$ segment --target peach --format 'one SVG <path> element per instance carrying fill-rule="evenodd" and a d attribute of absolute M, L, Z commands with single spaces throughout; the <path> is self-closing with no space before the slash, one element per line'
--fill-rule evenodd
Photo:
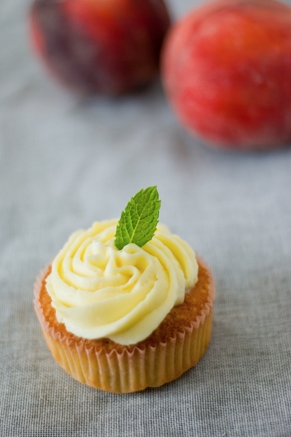
<path fill-rule="evenodd" d="M 269 149 L 291 142 L 291 8 L 273 0 L 220 0 L 208 4 L 191 13 L 175 25 L 167 38 L 162 56 L 162 72 L 164 88 L 169 101 L 182 124 L 193 134 L 209 145 L 229 149 Z"/>
<path fill-rule="evenodd" d="M 65 84 L 83 93 L 98 93 L 110 95 L 116 95 L 132 91 L 148 84 L 159 73 L 159 64 L 160 50 L 165 34 L 169 27 L 170 23 L 169 15 L 163 0 L 39 0 L 35 0 L 30 11 L 30 31 L 32 43 L 35 50 L 50 71 Z"/>

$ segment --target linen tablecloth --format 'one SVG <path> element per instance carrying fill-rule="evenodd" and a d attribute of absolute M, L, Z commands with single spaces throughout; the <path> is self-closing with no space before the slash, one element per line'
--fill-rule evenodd
<path fill-rule="evenodd" d="M 238 154 L 213 151 L 192 138 L 182 129 L 169 108 L 158 80 L 141 93 L 117 99 L 96 98 L 84 100 L 70 94 L 49 79 L 33 56 L 28 45 L 27 12 L 29 0 L 2 0 L 0 7 L 0 343 L 0 436 L 50 437 L 91 436 L 114 437 L 272 436 L 289 437 L 291 433 L 291 148 L 275 152 Z M 197 366 L 175 381 L 160 388 L 127 395 L 115 395 L 81 385 L 64 372 L 53 359 L 44 339 L 33 308 L 33 283 L 40 270 L 52 259 L 74 230 L 90 227 L 93 221 L 119 217 L 128 200 L 140 189 L 156 184 L 162 200 L 160 220 L 187 241 L 211 266 L 216 282 L 213 328 L 209 349 Z M 170 0 L 173 18 L 179 17 L 197 3 L 190 1 Z"/>

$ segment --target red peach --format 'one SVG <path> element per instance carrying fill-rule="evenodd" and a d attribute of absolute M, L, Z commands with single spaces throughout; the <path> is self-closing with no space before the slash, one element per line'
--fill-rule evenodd
<path fill-rule="evenodd" d="M 164 87 L 168 98 L 181 123 L 192 133 L 210 145 L 217 147 L 232 149 L 267 149 L 291 142 L 291 8 L 273 0 L 221 0 L 210 3 L 191 13 L 175 25 L 167 38 L 162 56 L 162 71 Z"/>
<path fill-rule="evenodd" d="M 164 36 L 170 25 L 169 15 L 163 0 L 35 0 L 30 13 L 30 26 L 32 43 L 35 50 L 51 72 L 67 85 L 85 93 L 99 93 L 113 95 L 125 93 L 145 85 L 156 76 L 159 70 L 159 61 L 160 51 Z"/>

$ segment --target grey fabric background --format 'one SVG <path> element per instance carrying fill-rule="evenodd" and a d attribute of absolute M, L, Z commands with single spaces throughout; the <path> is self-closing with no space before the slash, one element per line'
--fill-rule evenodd
<path fill-rule="evenodd" d="M 26 16 L 29 0 L 2 0 L 0 4 L 0 324 L 0 435 L 34 437 L 95 436 L 114 437 L 271 436 L 291 436 L 291 193 L 291 149 L 259 154 L 236 154 L 216 152 L 201 145 L 184 132 L 169 109 L 158 81 L 141 94 L 115 100 L 95 99 L 88 101 L 77 99 L 50 81 L 32 55 L 28 46 Z M 75 229 L 89 227 L 94 220 L 118 217 L 130 197 L 140 189 L 157 183 L 162 201 L 160 220 L 188 241 L 208 262 L 214 271 L 217 286 L 212 337 L 209 349 L 200 363 L 177 380 L 160 388 L 122 396 L 102 392 L 82 385 L 75 381 L 56 364 L 46 345 L 32 305 L 33 283 L 40 270 L 54 256 Z M 171 0 L 172 13 L 176 18 L 191 8 L 193 1 Z"/>

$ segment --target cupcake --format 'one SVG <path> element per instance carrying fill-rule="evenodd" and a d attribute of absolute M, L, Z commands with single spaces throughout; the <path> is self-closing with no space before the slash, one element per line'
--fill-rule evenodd
<path fill-rule="evenodd" d="M 179 237 L 171 233 L 167 227 L 158 223 L 160 203 L 156 187 L 150 187 L 139 192 L 128 204 L 120 219 L 94 223 L 88 230 L 81 230 L 74 233 L 50 265 L 42 271 L 35 284 L 35 308 L 45 339 L 56 361 L 75 379 L 90 386 L 114 393 L 127 393 L 160 386 L 177 378 L 198 362 L 207 349 L 210 339 L 215 288 L 211 271 L 203 260 L 197 257 L 189 245 Z"/>

